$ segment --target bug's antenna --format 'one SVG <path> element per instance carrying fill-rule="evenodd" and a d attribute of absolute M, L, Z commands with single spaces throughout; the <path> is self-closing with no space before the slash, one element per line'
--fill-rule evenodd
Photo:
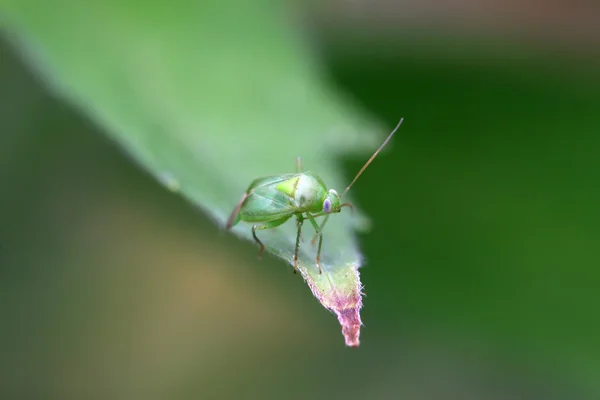
<path fill-rule="evenodd" d="M 343 192 L 340 197 L 343 197 L 349 190 L 356 181 L 364 171 L 375 158 L 378 154 L 386 145 L 399 128 L 403 121 L 403 118 L 401 118 L 398 124 L 386 139 L 383 143 L 365 164 L 357 174 L 348 187 Z"/>

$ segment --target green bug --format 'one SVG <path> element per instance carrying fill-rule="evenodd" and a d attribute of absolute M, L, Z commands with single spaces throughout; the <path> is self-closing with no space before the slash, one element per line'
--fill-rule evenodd
<path fill-rule="evenodd" d="M 330 214 L 340 212 L 344 206 L 352 207 L 351 203 L 341 203 L 341 199 L 349 190 L 363 172 L 385 146 L 398 129 L 404 120 L 402 118 L 397 125 L 379 148 L 364 165 L 341 195 L 333 189 L 329 189 L 318 175 L 310 171 L 303 172 L 300 156 L 297 160 L 297 173 L 270 176 L 254 179 L 229 217 L 226 227 L 228 231 L 240 221 L 254 223 L 252 230 L 253 237 L 260 247 L 259 258 L 263 253 L 265 246 L 257 236 L 255 231 L 274 228 L 288 221 L 291 217 L 296 216 L 297 220 L 297 231 L 294 258 L 294 272 L 296 272 L 299 252 L 302 224 L 307 219 L 316 231 L 315 237 L 312 241 L 313 245 L 318 236 L 319 241 L 316 259 L 316 264 L 322 274 L 320 259 L 323 237 L 323 229 Z M 315 218 L 326 216 L 320 227 Z"/>

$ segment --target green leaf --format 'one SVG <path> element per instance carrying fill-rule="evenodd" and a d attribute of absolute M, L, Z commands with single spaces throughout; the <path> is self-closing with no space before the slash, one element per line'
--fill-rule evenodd
<path fill-rule="evenodd" d="M 302 39 L 302 31 L 292 28 L 296 15 L 280 1 L 149 1 L 142 3 L 133 0 L 86 2 L 75 0 L 10 0 L 2 6 L 3 25 L 25 56 L 57 94 L 84 111 L 137 161 L 171 190 L 179 192 L 211 216 L 221 227 L 250 182 L 256 177 L 294 171 L 296 156 L 302 156 L 306 168 L 318 173 L 331 187 L 342 190 L 351 178 L 342 176 L 336 165 L 337 155 L 357 150 L 367 155 L 380 139 L 368 133 L 380 128 L 372 123 L 322 77 L 319 65 Z M 307 242 L 302 246 L 299 270 L 313 292 L 323 305 L 337 314 L 348 346 L 357 346 L 360 327 L 361 285 L 358 272 L 361 256 L 354 234 L 361 219 L 346 212 L 332 217 L 324 233 L 322 265 L 325 273 L 318 274 L 315 262 L 315 249 Z M 262 235 L 269 251 L 291 263 L 295 237 L 295 224 L 291 220 L 286 225 Z M 252 240 L 250 226 L 240 223 L 233 231 L 242 238 Z M 305 230 L 304 237 L 312 237 L 312 231 Z"/>

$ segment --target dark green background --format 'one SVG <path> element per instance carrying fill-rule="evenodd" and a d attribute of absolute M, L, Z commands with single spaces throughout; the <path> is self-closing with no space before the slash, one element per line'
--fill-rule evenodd
<path fill-rule="evenodd" d="M 360 349 L 345 349 L 336 321 L 316 303 L 303 283 L 280 260 L 255 261 L 255 247 L 224 234 L 192 206 L 166 190 L 139 169 L 84 116 L 52 97 L 5 43 L 0 49 L 0 300 L 2 327 L 0 334 L 0 389 L 6 398 L 22 398 L 26 394 L 44 398 L 384 398 L 430 399 L 577 398 L 599 394 L 600 354 L 598 317 L 600 192 L 600 86 L 593 64 L 561 55 L 498 56 L 487 59 L 476 48 L 459 58 L 438 57 L 434 51 L 407 52 L 390 46 L 362 53 L 354 47 L 325 47 L 324 56 L 335 83 L 392 127 L 401 115 L 406 122 L 392 144 L 353 189 L 358 204 L 372 217 L 373 231 L 360 237 L 367 264 L 360 272 L 366 293 Z M 351 157 L 343 161 L 349 178 L 365 160 Z"/>

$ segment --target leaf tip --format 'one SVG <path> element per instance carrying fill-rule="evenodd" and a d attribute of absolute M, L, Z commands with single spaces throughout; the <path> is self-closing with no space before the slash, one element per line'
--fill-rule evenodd
<path fill-rule="evenodd" d="M 360 343 L 359 339 L 360 333 L 360 328 L 362 324 L 360 317 L 360 306 L 353 307 L 339 310 L 332 310 L 335 312 L 342 327 L 342 333 L 344 337 L 346 346 L 351 347 L 358 347 Z"/>
<path fill-rule="evenodd" d="M 341 326 L 346 346 L 351 347 L 358 347 L 360 343 L 359 339 L 362 322 L 360 316 L 360 311 L 362 307 L 362 287 L 359 277 L 358 268 L 354 265 L 348 265 L 346 270 L 338 274 L 330 275 L 327 277 L 302 273 L 313 293 L 322 304 L 336 315 Z"/>

